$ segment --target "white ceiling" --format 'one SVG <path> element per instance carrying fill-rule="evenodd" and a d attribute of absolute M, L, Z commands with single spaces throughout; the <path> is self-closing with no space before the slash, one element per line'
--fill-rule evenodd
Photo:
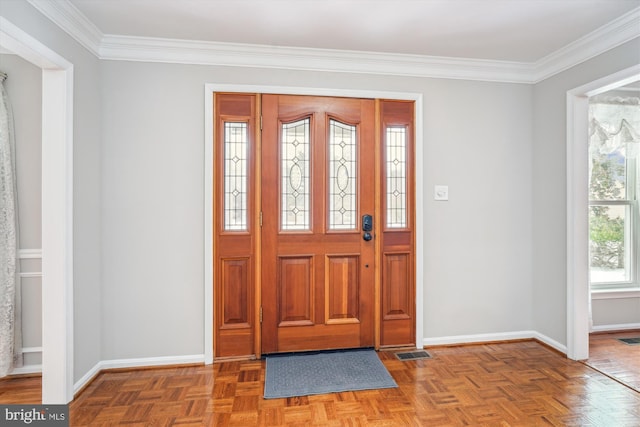
<path fill-rule="evenodd" d="M 103 34 L 278 46 L 381 52 L 533 63 L 542 59 L 630 11 L 640 6 L 640 0 L 71 0 L 72 4 L 97 26 Z"/>

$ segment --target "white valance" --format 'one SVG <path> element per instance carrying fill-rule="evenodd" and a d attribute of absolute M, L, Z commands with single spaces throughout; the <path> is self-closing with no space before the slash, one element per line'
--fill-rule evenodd
<path fill-rule="evenodd" d="M 637 158 L 640 150 L 640 97 L 624 97 L 617 96 L 611 97 L 598 98 L 590 103 L 589 146 L 590 155 L 606 155 L 618 152 L 628 158 Z"/>
<path fill-rule="evenodd" d="M 592 118 L 590 124 L 590 152 L 594 154 L 610 154 L 619 150 L 624 154 L 626 158 L 637 158 L 640 144 L 640 135 L 625 118 L 621 120 L 618 129 L 612 131 L 597 120 L 598 119 Z"/>

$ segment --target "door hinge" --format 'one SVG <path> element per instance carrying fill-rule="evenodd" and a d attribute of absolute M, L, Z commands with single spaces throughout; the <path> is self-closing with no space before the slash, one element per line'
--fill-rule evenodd
<path fill-rule="evenodd" d="M 263 117 L 261 114 L 260 119 L 260 129 L 262 132 L 263 126 Z"/>
<path fill-rule="evenodd" d="M 263 212 L 261 211 L 259 215 L 259 224 L 261 228 L 263 225 Z"/>
<path fill-rule="evenodd" d="M 263 311 L 262 307 L 260 307 L 259 312 L 259 322 L 262 323 L 263 321 Z"/>

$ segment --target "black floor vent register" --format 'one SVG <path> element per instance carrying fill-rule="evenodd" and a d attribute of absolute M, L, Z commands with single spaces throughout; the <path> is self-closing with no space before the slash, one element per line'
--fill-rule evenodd
<path fill-rule="evenodd" d="M 423 350 L 417 350 L 419 351 L 401 352 L 395 353 L 396 357 L 400 360 L 405 361 L 431 358 L 431 355 L 427 352 Z"/>
<path fill-rule="evenodd" d="M 632 338 L 618 338 L 618 340 L 626 344 L 631 345 L 640 345 L 640 337 L 634 337 Z"/>

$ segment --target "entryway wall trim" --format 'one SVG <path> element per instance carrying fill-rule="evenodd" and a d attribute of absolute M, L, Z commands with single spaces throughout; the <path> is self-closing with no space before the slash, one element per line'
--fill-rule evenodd
<path fill-rule="evenodd" d="M 523 331 L 516 331 L 497 333 L 493 333 L 466 335 L 450 336 L 426 338 L 422 341 L 424 347 L 435 346 L 461 345 L 474 344 L 480 344 L 494 342 L 504 342 L 519 340 L 529 340 L 531 339 L 539 341 L 564 354 L 567 354 L 567 347 L 553 339 L 545 335 L 533 330 L 527 330 Z"/>
<path fill-rule="evenodd" d="M 639 80 L 640 74 L 640 65 L 636 65 L 567 91 L 566 100 L 566 169 L 567 185 L 566 216 L 567 272 L 566 276 L 567 290 L 567 357 L 574 360 L 583 360 L 589 357 L 590 299 L 589 279 L 588 236 L 588 160 L 588 101 L 590 97 Z"/>
<path fill-rule="evenodd" d="M 74 67 L 72 63 L 5 18 L 0 16 L 0 46 L 42 69 L 42 265 L 42 302 L 42 338 L 42 403 L 47 404 L 67 404 L 73 397 L 74 339 L 73 310 L 73 224 L 73 123 Z"/>
<path fill-rule="evenodd" d="M 173 366 L 199 364 L 204 363 L 204 355 L 200 354 L 194 355 L 185 355 L 139 358 L 104 360 L 100 361 L 95 365 L 81 378 L 73 385 L 73 392 L 75 397 L 83 390 L 90 385 L 93 380 L 103 371 L 114 369 L 133 369 L 154 367 Z"/>
<path fill-rule="evenodd" d="M 74 384 L 74 391 L 76 395 L 89 385 L 101 372 L 113 369 L 132 369 L 152 367 L 194 365 L 205 363 L 205 354 L 195 354 L 193 355 L 183 355 L 139 358 L 106 360 L 99 362 L 79 380 Z M 481 345 L 487 343 L 506 342 L 524 340 L 537 340 L 565 354 L 567 350 L 565 346 L 545 335 L 532 330 L 495 333 L 449 336 L 425 338 L 420 341 L 424 347 L 439 346 L 475 344 Z"/>
<path fill-rule="evenodd" d="M 423 101 L 422 93 L 380 91 L 376 90 L 355 90 L 261 85 L 221 84 L 207 83 L 204 89 L 205 130 L 204 173 L 204 295 L 204 359 L 206 364 L 213 363 L 213 223 L 213 136 L 213 94 L 217 92 L 228 92 L 297 95 L 327 96 L 360 98 L 406 100 L 415 102 L 416 178 L 417 183 L 424 183 Z M 416 192 L 415 198 L 416 220 L 416 294 L 416 344 L 422 343 L 424 334 L 424 290 L 424 263 L 419 261 L 424 259 L 424 242 L 422 238 L 424 230 L 424 197 Z"/>

